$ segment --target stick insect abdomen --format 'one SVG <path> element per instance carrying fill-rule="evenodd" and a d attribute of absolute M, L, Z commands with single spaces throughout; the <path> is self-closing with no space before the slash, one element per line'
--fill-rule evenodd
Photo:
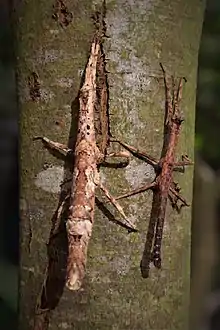
<path fill-rule="evenodd" d="M 67 271 L 67 278 L 66 282 L 68 287 L 73 290 L 77 290 L 81 286 L 85 271 L 88 244 L 92 233 L 92 229 L 94 218 L 95 196 L 95 182 L 97 174 L 95 148 L 91 147 L 88 143 L 83 143 L 84 141 L 79 146 L 81 151 L 77 154 L 74 172 L 73 186 L 72 188 L 70 213 L 66 224 L 69 250 L 68 254 Z"/>
<path fill-rule="evenodd" d="M 97 165 L 98 153 L 96 144 L 94 124 L 94 106 L 96 99 L 96 73 L 97 59 L 100 49 L 100 45 L 94 41 L 91 48 L 91 51 L 85 74 L 85 81 L 80 91 L 79 100 L 80 106 L 79 113 L 78 132 L 75 153 L 75 158 L 71 197 L 71 203 L 69 216 L 66 224 L 68 241 L 68 250 L 67 273 L 66 284 L 69 289 L 76 290 L 80 288 L 85 274 L 85 269 L 87 254 L 88 243 L 91 236 L 94 217 L 95 197 L 95 183 L 98 177 Z"/>

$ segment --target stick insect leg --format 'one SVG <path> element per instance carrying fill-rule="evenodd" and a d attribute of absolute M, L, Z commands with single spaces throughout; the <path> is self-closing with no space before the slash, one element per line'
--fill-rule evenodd
<path fill-rule="evenodd" d="M 176 95 L 177 103 L 179 105 L 182 99 L 182 95 L 183 81 L 187 82 L 186 81 L 186 78 L 185 77 L 181 77 L 179 80 L 179 82 Z"/>
<path fill-rule="evenodd" d="M 160 66 L 162 70 L 163 74 L 164 83 L 165 89 L 165 107 L 166 111 L 165 116 L 165 122 L 164 120 L 165 125 L 168 125 L 169 121 L 170 122 L 173 111 L 172 103 L 172 99 L 170 89 L 168 85 L 167 79 L 166 72 L 161 62 L 160 65 Z"/>
<path fill-rule="evenodd" d="M 174 169 L 172 170 L 177 171 L 184 173 L 185 171 L 185 166 L 194 165 L 194 162 L 190 160 L 188 156 L 186 155 L 182 155 L 182 161 L 181 161 L 174 163 Z"/>
<path fill-rule="evenodd" d="M 46 148 L 57 151 L 58 152 L 65 156 L 66 156 L 70 153 L 72 153 L 72 149 L 68 148 L 66 145 L 50 140 L 46 137 L 34 137 L 33 140 L 41 140 Z"/>
<path fill-rule="evenodd" d="M 158 165 L 158 161 L 153 157 L 152 157 L 148 154 L 144 152 L 144 151 L 129 145 L 129 144 L 123 142 L 123 141 L 115 139 L 112 139 L 111 142 L 116 142 L 120 144 L 121 145 L 135 156 L 140 158 L 145 161 L 149 164 L 155 167 Z"/>
<path fill-rule="evenodd" d="M 174 86 L 173 89 L 173 112 L 174 118 L 178 119 L 180 122 L 180 124 L 183 120 L 180 113 L 180 105 L 182 98 L 183 81 L 187 81 L 186 80 L 184 77 L 180 77 L 178 85 L 176 90 Z"/>
<path fill-rule="evenodd" d="M 168 197 L 171 203 L 172 208 L 178 212 L 176 213 L 180 213 L 182 208 L 182 207 L 186 206 L 186 205 L 182 203 L 180 205 L 176 204 L 178 203 L 178 198 L 169 194 Z"/>
<path fill-rule="evenodd" d="M 119 158 L 125 158 L 130 159 L 130 153 L 127 152 L 129 151 L 122 151 L 118 152 L 115 152 L 107 154 L 107 157 L 114 158 L 118 157 Z"/>
<path fill-rule="evenodd" d="M 128 220 L 124 212 L 122 207 L 120 205 L 116 200 L 103 185 L 99 182 L 97 185 L 103 192 L 108 199 L 114 206 L 123 217 L 126 221 L 132 231 L 136 230 L 135 226 Z"/>
<path fill-rule="evenodd" d="M 181 196 L 178 191 L 177 191 L 173 188 L 171 186 L 169 191 L 178 199 L 176 200 L 180 200 L 183 204 L 185 206 L 189 206 L 189 205 L 184 197 Z"/>
<path fill-rule="evenodd" d="M 148 184 L 133 190 L 127 193 L 120 195 L 115 198 L 117 200 L 132 196 L 145 191 L 153 188 L 154 186 L 155 188 L 156 183 L 154 182 L 149 184 Z"/>
<path fill-rule="evenodd" d="M 129 164 L 130 160 L 130 153 L 127 151 L 122 151 L 118 152 L 114 152 L 107 154 L 104 161 L 100 164 L 104 166 L 113 165 L 112 163 L 108 161 L 108 158 L 123 158 L 126 160 L 122 161 L 118 162 L 120 163 L 115 164 L 115 167 L 125 167 Z"/>
<path fill-rule="evenodd" d="M 168 197 L 171 203 L 172 208 L 176 210 L 179 214 L 179 206 L 176 204 L 178 204 L 178 200 L 179 200 L 177 196 L 172 194 L 170 190 L 169 188 L 169 190 Z M 181 190 L 177 183 L 173 181 L 171 187 L 176 191 L 174 192 L 180 193 L 180 189 Z"/>

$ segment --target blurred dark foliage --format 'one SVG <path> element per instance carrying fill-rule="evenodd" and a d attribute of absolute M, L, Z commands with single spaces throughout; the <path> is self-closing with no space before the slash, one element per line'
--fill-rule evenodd
<path fill-rule="evenodd" d="M 15 60 L 13 45 L 12 30 L 9 18 L 9 2 L 1 0 L 0 3 L 0 330 L 17 330 L 17 294 L 19 251 L 19 203 L 18 198 L 19 194 L 18 179 L 18 112 L 16 101 L 15 76 L 14 68 Z"/>
<path fill-rule="evenodd" d="M 219 62 L 220 54 L 220 44 L 219 40 L 220 34 L 220 1 L 216 0 L 208 0 L 203 29 L 199 58 L 199 66 L 197 102 L 196 127 L 196 147 L 202 157 L 214 170 L 218 170 L 220 167 L 220 152 L 219 143 L 220 137 L 219 135 L 220 123 L 220 60 Z"/>
<path fill-rule="evenodd" d="M 219 41 L 220 33 L 220 1 L 216 0 L 207 0 L 207 5 L 206 10 L 199 56 L 199 69 L 197 90 L 196 119 L 196 150 L 204 161 L 213 169 L 213 174 L 216 179 L 217 186 L 220 182 L 219 178 L 220 168 L 220 150 L 219 146 L 220 136 L 220 63 L 220 45 Z M 204 313 L 201 317 L 204 321 L 201 325 L 201 330 L 216 330 L 220 329 L 220 262 L 219 253 L 217 252 L 216 262 L 212 272 L 212 276 L 209 295 L 204 303 L 205 308 Z M 216 247 L 219 252 L 220 244 L 220 195 L 219 192 L 216 198 L 216 216 L 215 233 Z M 206 270 L 206 265 L 204 265 L 204 273 Z"/>
<path fill-rule="evenodd" d="M 0 251 L 0 256 L 5 255 L 8 259 L 15 264 L 18 264 L 18 210 L 19 206 L 18 199 L 18 124 L 18 113 L 15 83 L 15 73 L 14 69 L 15 65 L 15 60 L 12 35 L 12 28 L 9 19 L 9 8 L 6 0 L 5 2 L 1 1 L 0 6 L 0 90 L 0 155 L 1 159 L 0 164 L 0 224 L 1 231 L 0 232 L 2 245 Z"/>
<path fill-rule="evenodd" d="M 0 298 L 0 316 L 1 330 L 16 330 L 17 328 L 17 312 L 11 309 L 4 300 L 1 299 L 1 296 Z"/>

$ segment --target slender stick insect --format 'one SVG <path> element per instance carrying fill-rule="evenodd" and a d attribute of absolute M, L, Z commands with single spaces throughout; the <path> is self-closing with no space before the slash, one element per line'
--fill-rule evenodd
<path fill-rule="evenodd" d="M 163 74 L 165 89 L 165 100 L 164 138 L 161 156 L 159 162 L 144 152 L 136 149 L 121 141 L 115 140 L 136 156 L 144 160 L 153 166 L 155 170 L 156 176 L 153 182 L 117 197 L 117 200 L 151 189 L 153 192 L 153 199 L 150 220 L 145 249 L 141 263 L 141 268 L 142 276 L 145 278 L 149 276 L 150 263 L 152 262 L 157 269 L 161 268 L 161 247 L 163 232 L 167 201 L 169 198 L 173 207 L 179 212 L 182 206 L 189 206 L 184 198 L 180 194 L 180 188 L 173 180 L 173 171 L 179 171 L 181 166 L 185 172 L 184 166 L 193 164 L 186 155 L 182 157 L 182 162 L 175 162 L 175 151 L 180 131 L 180 127 L 183 120 L 180 114 L 180 104 L 182 97 L 182 90 L 184 78 L 179 79 L 177 88 L 175 88 L 174 80 L 172 76 L 172 91 L 170 91 L 165 71 L 161 63 L 160 64 Z M 177 205 L 177 201 L 181 201 L 181 206 Z"/>
<path fill-rule="evenodd" d="M 102 184 L 100 181 L 98 167 L 105 159 L 107 155 L 106 151 L 108 143 L 107 133 L 107 125 L 105 120 L 102 121 L 102 128 L 105 132 L 105 137 L 99 149 L 97 145 L 95 126 L 95 113 L 99 107 L 103 109 L 99 116 L 104 116 L 108 100 L 106 81 L 100 78 L 99 73 L 102 69 L 99 65 L 103 65 L 103 58 L 102 39 L 105 33 L 104 13 L 99 14 L 96 18 L 96 31 L 92 43 L 89 57 L 85 72 L 84 82 L 80 90 L 79 97 L 79 111 L 78 128 L 76 144 L 74 152 L 74 165 L 69 213 L 66 226 L 68 241 L 68 256 L 67 265 L 66 286 L 71 290 L 77 290 L 81 287 L 85 274 L 88 244 L 92 233 L 94 219 L 95 197 L 95 190 L 98 186 L 108 199 L 120 213 L 126 221 L 126 227 L 132 231 L 135 231 L 133 224 L 129 222 L 122 208 L 119 204 Z M 38 137 L 47 146 L 57 150 L 70 151 L 67 147 L 55 142 L 51 141 L 45 137 Z M 128 153 L 123 152 L 121 156 L 128 157 Z M 114 156 L 119 156 L 119 154 L 115 154 Z"/>

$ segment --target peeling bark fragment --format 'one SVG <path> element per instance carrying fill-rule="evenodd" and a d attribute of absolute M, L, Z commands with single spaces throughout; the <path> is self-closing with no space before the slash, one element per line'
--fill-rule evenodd
<path fill-rule="evenodd" d="M 106 66 L 105 64 L 106 62 L 102 44 L 101 43 L 97 63 L 97 80 L 96 84 L 97 84 L 96 90 L 97 96 L 95 106 L 95 121 L 96 141 L 100 151 L 104 155 L 106 155 L 107 148 L 109 144 L 109 139 L 111 135 L 110 131 L 109 114 L 109 106 L 108 102 L 109 98 L 109 90 L 107 78 Z"/>
<path fill-rule="evenodd" d="M 73 17 L 73 15 L 68 9 L 64 2 L 61 0 L 56 0 L 56 2 L 53 6 L 54 12 L 52 16 L 53 19 L 57 21 L 62 28 L 66 28 L 72 21 Z"/>
<path fill-rule="evenodd" d="M 37 73 L 36 72 L 32 72 L 29 76 L 28 78 L 29 94 L 32 101 L 37 101 L 39 100 L 41 96 L 40 89 L 39 77 Z"/>

